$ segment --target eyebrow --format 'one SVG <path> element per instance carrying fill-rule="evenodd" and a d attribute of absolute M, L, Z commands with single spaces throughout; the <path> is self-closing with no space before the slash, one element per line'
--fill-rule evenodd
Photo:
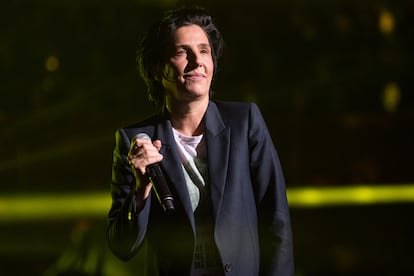
<path fill-rule="evenodd" d="M 197 45 L 198 48 L 202 48 L 206 47 L 211 48 L 210 44 L 206 43 L 201 43 Z M 174 46 L 177 48 L 187 48 L 190 46 L 186 44 L 179 44 Z"/>

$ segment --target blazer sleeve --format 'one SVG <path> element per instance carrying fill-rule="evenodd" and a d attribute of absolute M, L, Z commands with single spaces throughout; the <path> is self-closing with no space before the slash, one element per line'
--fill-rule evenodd
<path fill-rule="evenodd" d="M 135 178 L 127 160 L 127 156 L 130 144 L 130 140 L 124 130 L 120 128 L 115 135 L 115 145 L 113 153 L 112 175 L 111 186 L 112 205 L 108 215 L 109 221 L 107 232 L 107 238 L 110 249 L 115 255 L 121 259 L 126 260 L 130 259 L 135 253 L 144 240 L 148 221 L 151 197 L 147 198 L 144 208 L 138 213 L 136 212 L 135 191 Z"/>
<path fill-rule="evenodd" d="M 290 217 L 286 195 L 285 181 L 279 159 L 271 137 L 264 120 L 257 106 L 252 103 L 250 112 L 249 137 L 249 144 L 251 156 L 250 164 L 257 206 L 259 229 L 259 234 L 261 265 L 261 271 L 260 275 L 294 275 L 293 246 L 291 231 Z"/>

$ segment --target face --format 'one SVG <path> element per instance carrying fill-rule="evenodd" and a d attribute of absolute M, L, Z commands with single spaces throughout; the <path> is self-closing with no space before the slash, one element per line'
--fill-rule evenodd
<path fill-rule="evenodd" d="M 197 99 L 208 99 L 214 68 L 210 44 L 206 33 L 197 25 L 190 25 L 181 27 L 175 31 L 172 50 L 164 70 L 164 76 L 162 82 L 167 98 L 170 97 L 176 101 L 191 101 Z"/>

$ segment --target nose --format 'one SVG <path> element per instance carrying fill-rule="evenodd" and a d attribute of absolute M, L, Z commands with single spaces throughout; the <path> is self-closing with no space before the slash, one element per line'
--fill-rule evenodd
<path fill-rule="evenodd" d="M 200 54 L 196 54 L 195 62 L 198 66 L 198 67 L 202 66 L 202 59 Z"/>
<path fill-rule="evenodd" d="M 201 55 L 199 53 L 195 52 L 190 52 L 192 53 L 188 55 L 188 60 L 190 65 L 195 68 L 197 67 L 201 67 L 203 63 L 202 60 Z"/>

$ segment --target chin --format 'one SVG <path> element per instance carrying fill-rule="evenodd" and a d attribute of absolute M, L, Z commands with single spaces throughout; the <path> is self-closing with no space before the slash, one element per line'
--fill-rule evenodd
<path fill-rule="evenodd" d="M 187 91 L 188 91 L 193 94 L 203 95 L 207 93 L 209 93 L 209 86 L 203 85 L 192 84 L 187 86 Z"/>

